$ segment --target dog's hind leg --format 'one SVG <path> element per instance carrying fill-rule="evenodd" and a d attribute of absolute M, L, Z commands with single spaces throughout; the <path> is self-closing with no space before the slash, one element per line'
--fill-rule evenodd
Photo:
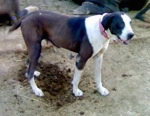
<path fill-rule="evenodd" d="M 31 40 L 29 44 L 26 44 L 28 49 L 29 61 L 29 66 L 27 72 L 27 76 L 31 87 L 34 93 L 38 96 L 42 96 L 44 95 L 41 89 L 38 88 L 35 82 L 34 78 L 36 65 L 37 65 L 39 57 L 40 57 L 41 49 L 41 42 L 33 42 Z"/>
<path fill-rule="evenodd" d="M 41 73 L 39 71 L 35 70 L 34 72 L 34 76 L 38 77 Z M 28 69 L 29 65 L 29 58 L 27 58 L 25 62 L 25 65 Z M 25 74 L 27 75 L 27 73 Z M 28 76 L 26 76 L 26 77 L 27 77 Z"/>
<path fill-rule="evenodd" d="M 106 88 L 102 86 L 101 74 L 102 62 L 103 58 L 103 54 L 99 54 L 101 53 L 97 54 L 97 55 L 93 57 L 94 61 L 94 72 L 95 76 L 94 74 L 96 84 L 99 92 L 101 95 L 106 96 L 110 93 L 109 92 Z"/>

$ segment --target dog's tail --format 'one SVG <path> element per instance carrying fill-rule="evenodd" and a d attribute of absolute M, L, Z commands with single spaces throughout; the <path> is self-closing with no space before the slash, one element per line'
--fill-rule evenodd
<path fill-rule="evenodd" d="M 17 22 L 15 22 L 9 30 L 9 32 L 11 32 L 17 29 L 21 26 L 22 20 L 23 22 L 24 17 L 20 18 Z"/>
<path fill-rule="evenodd" d="M 20 12 L 20 16 L 18 17 L 20 17 L 18 21 L 14 23 L 10 29 L 9 28 L 9 32 L 11 32 L 15 30 L 20 27 L 23 20 L 29 15 L 33 12 L 40 10 L 38 7 L 34 6 L 29 6 L 25 8 Z"/>

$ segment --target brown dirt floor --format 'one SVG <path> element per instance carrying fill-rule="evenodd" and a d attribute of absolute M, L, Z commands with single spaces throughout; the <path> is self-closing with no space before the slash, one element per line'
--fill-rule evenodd
<path fill-rule="evenodd" d="M 81 80 L 80 87 L 84 92 L 84 97 L 74 97 L 72 94 L 72 89 L 71 82 L 73 74 L 74 69 L 74 65 L 75 59 L 70 60 L 68 56 L 70 52 L 66 50 L 62 49 L 58 49 L 50 44 L 48 45 L 43 42 L 44 47 L 42 53 L 39 64 L 38 64 L 37 68 L 41 73 L 40 77 L 36 79 L 37 84 L 44 92 L 45 96 L 40 98 L 34 95 L 24 75 L 25 70 L 24 63 L 27 56 L 26 49 L 20 30 L 20 29 L 9 34 L 7 32 L 10 27 L 4 26 L 0 26 L 0 96 L 0 116 L 149 116 L 150 110 L 150 49 L 150 24 L 146 23 L 134 19 L 132 24 L 135 35 L 133 40 L 131 40 L 130 44 L 126 46 L 120 43 L 115 43 L 117 44 L 110 43 L 108 50 L 104 56 L 102 75 L 103 85 L 110 90 L 110 95 L 106 97 L 101 96 L 96 90 L 95 83 L 93 77 L 93 64 L 91 58 L 88 62 L 86 66 Z M 47 10 L 64 14 L 68 15 L 72 15 L 72 10 L 76 8 L 77 6 L 69 0 L 20 0 L 20 4 L 21 8 L 27 7 L 29 5 L 34 5 L 39 7 L 44 10 Z M 132 18 L 136 12 L 129 12 L 129 14 Z M 149 13 L 146 14 L 148 17 Z"/>

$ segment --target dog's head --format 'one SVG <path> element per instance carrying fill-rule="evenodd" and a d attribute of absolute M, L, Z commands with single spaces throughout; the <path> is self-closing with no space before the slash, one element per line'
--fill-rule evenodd
<path fill-rule="evenodd" d="M 105 14 L 103 15 L 102 24 L 103 25 L 105 30 L 109 29 L 111 33 L 111 34 L 116 35 L 117 38 L 123 42 L 123 43 L 127 45 L 127 43 L 128 45 L 130 38 L 131 40 L 134 35 L 134 33 L 131 27 L 131 21 L 130 17 L 126 14 L 122 12 L 113 12 L 115 13 L 111 13 Z"/>

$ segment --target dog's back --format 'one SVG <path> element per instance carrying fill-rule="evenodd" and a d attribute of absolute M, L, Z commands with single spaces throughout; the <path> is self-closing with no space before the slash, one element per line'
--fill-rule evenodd
<path fill-rule="evenodd" d="M 67 49 L 71 49 L 73 51 L 78 52 L 80 44 L 82 40 L 83 36 L 85 36 L 86 32 L 85 31 L 85 18 L 83 17 L 71 17 L 64 15 L 59 14 L 47 11 L 36 11 L 23 18 L 18 20 L 18 22 L 16 23 L 11 27 L 9 31 L 13 31 L 19 27 L 21 26 L 21 29 L 23 33 L 23 35 L 32 34 L 30 33 L 35 34 L 33 33 L 38 32 L 36 36 L 37 36 L 43 39 L 46 39 L 58 47 L 62 47 Z M 73 46 L 78 46 L 76 47 Z M 26 39 L 25 37 L 24 39 Z M 65 42 L 64 40 L 65 38 Z"/>

